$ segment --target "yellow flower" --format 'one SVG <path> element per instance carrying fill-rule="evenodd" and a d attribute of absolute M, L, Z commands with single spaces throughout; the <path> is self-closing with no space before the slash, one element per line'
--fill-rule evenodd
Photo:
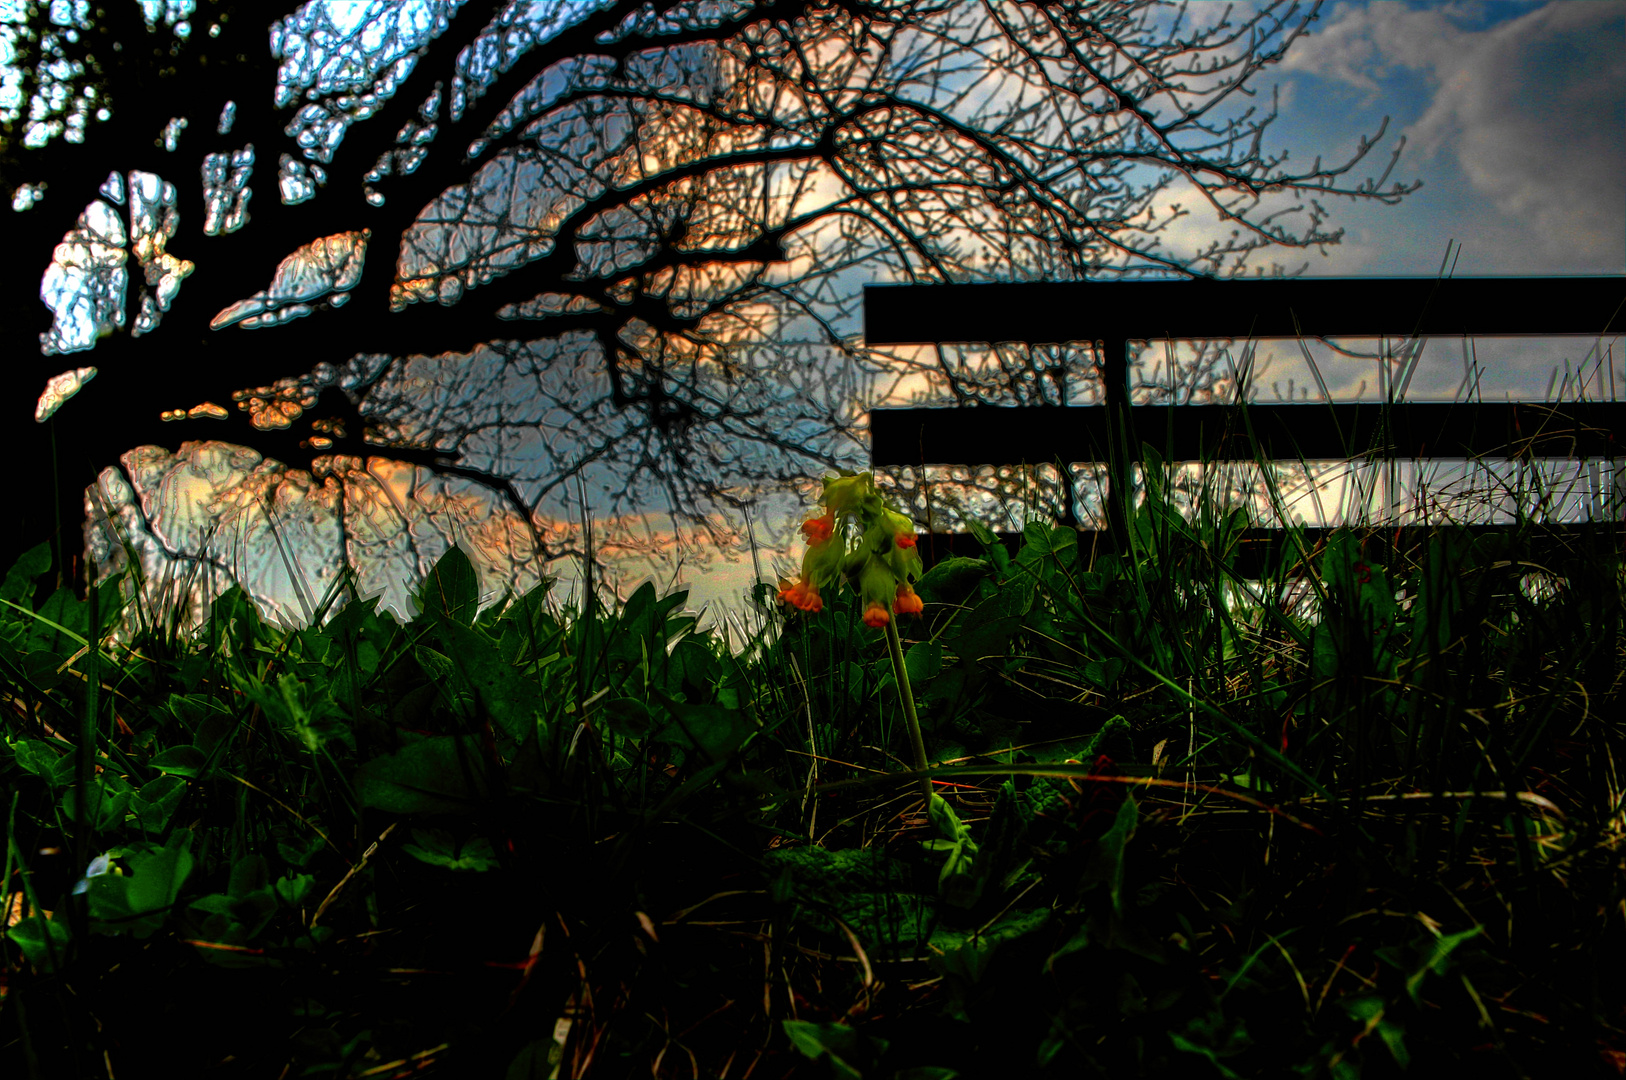
<path fill-rule="evenodd" d="M 825 513 L 805 520 L 801 527 L 808 544 L 804 554 L 801 575 L 797 582 L 781 582 L 780 599 L 804 611 L 817 612 L 823 608 L 817 590 L 844 578 L 858 591 L 865 606 L 864 622 L 871 627 L 885 627 L 894 609 L 900 614 L 920 612 L 922 604 L 909 584 L 923 573 L 913 520 L 887 506 L 876 489 L 872 473 L 845 473 L 824 479 L 820 501 Z"/>

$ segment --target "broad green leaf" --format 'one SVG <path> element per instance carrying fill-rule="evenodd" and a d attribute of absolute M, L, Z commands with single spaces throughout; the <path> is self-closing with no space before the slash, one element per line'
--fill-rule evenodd
<path fill-rule="evenodd" d="M 315 891 L 315 878 L 309 874 L 298 874 L 283 877 L 274 882 L 274 890 L 281 903 L 290 908 L 298 908 Z"/>
<path fill-rule="evenodd" d="M 744 713 L 717 705 L 680 703 L 668 699 L 664 702 L 667 718 L 651 736 L 653 740 L 697 750 L 712 762 L 722 762 L 736 752 L 755 729 Z"/>
<path fill-rule="evenodd" d="M 947 852 L 947 858 L 939 874 L 939 893 L 945 901 L 957 907 L 968 908 L 975 904 L 980 895 L 983 883 L 974 873 L 973 866 L 979 849 L 966 826 L 960 822 L 951 805 L 939 795 L 932 793 L 929 804 L 929 817 L 944 839 L 924 842 L 927 849 Z"/>
<path fill-rule="evenodd" d="M 376 672 L 391 642 L 400 631 L 392 613 L 379 611 L 380 598 L 352 599 L 319 631 L 322 637 L 332 642 L 332 650 L 326 656 L 337 667 L 347 667 L 353 662 L 363 680 Z"/>
<path fill-rule="evenodd" d="M 445 652 L 460 684 L 470 692 L 480 708 L 498 728 L 517 740 L 522 740 L 536 727 L 539 717 L 547 715 L 541 688 L 534 679 L 528 678 L 505 661 L 496 643 L 485 633 L 456 623 L 444 622 L 436 628 L 435 635 Z"/>
<path fill-rule="evenodd" d="M 1047 908 L 1011 912 L 985 930 L 975 931 L 959 931 L 939 927 L 932 935 L 931 942 L 934 948 L 942 950 L 942 954 L 930 957 L 930 964 L 935 971 L 960 978 L 969 986 L 975 986 L 986 972 L 998 948 L 1003 944 L 1035 932 L 1047 924 L 1051 913 Z"/>
<path fill-rule="evenodd" d="M 969 612 L 962 614 L 956 627 L 957 634 L 947 643 L 956 654 L 967 661 L 976 661 L 988 658 L 1003 659 L 1008 651 L 1010 636 L 1018 630 L 1027 608 L 1024 601 L 1031 601 L 1033 593 L 1031 579 L 1024 590 L 1020 582 L 1009 582 L 996 594 L 981 602 Z"/>
<path fill-rule="evenodd" d="M 38 690 L 45 691 L 54 688 L 63 681 L 64 675 L 57 670 L 63 666 L 65 658 L 55 653 L 43 650 L 25 653 L 20 657 L 20 665 L 26 679 Z"/>
<path fill-rule="evenodd" d="M 40 914 L 35 914 L 17 922 L 6 931 L 6 936 L 20 947 L 28 961 L 42 972 L 49 973 L 57 971 L 57 964 L 53 962 L 53 956 L 58 963 L 67 959 L 67 947 L 71 941 L 71 932 L 65 923 L 54 919 L 48 919 Z"/>
<path fill-rule="evenodd" d="M 26 551 L 8 571 L 0 585 L 0 599 L 26 604 L 31 600 L 36 580 L 51 570 L 52 560 L 49 542 L 44 542 Z"/>
<path fill-rule="evenodd" d="M 555 642 L 561 631 L 559 624 L 547 607 L 547 594 L 553 582 L 551 577 L 509 605 L 496 624 L 498 631 L 504 660 L 512 665 L 519 665 L 556 651 Z"/>
<path fill-rule="evenodd" d="M 1085 881 L 1105 883 L 1113 909 L 1117 914 L 1122 915 L 1122 895 L 1124 876 L 1124 855 L 1128 842 L 1134 835 L 1138 818 L 1138 807 L 1133 797 L 1126 795 L 1119 807 L 1112 826 L 1095 842 L 1085 873 Z"/>
<path fill-rule="evenodd" d="M 1420 988 L 1427 975 L 1431 973 L 1443 975 L 1448 970 L 1452 953 L 1465 942 L 1481 933 L 1482 927 L 1476 926 L 1458 933 L 1442 936 L 1430 943 L 1421 965 L 1407 977 L 1406 984 L 1407 991 L 1414 1004 L 1422 1006 Z"/>
<path fill-rule="evenodd" d="M 203 751 L 192 745 L 179 745 L 160 752 L 148 762 L 151 767 L 172 775 L 193 778 L 200 776 L 204 770 L 207 759 Z"/>
<path fill-rule="evenodd" d="M 453 546 L 448 549 L 426 576 L 414 597 L 418 611 L 435 619 L 466 627 L 473 625 L 478 610 L 479 596 L 479 581 L 474 566 L 459 546 Z"/>
<path fill-rule="evenodd" d="M 1019 553 L 1018 562 L 1031 567 L 1044 565 L 1053 570 L 1057 559 L 1066 567 L 1076 557 L 1077 533 L 1072 527 L 1061 525 L 1048 527 L 1036 521 L 1030 521 L 1025 525 L 1023 547 Z"/>
<path fill-rule="evenodd" d="M 1170 1032 L 1170 1040 L 1177 1050 L 1204 1058 L 1220 1076 L 1230 1080 L 1244 1080 L 1241 1076 L 1224 1064 L 1221 1059 L 1237 1055 L 1252 1045 L 1252 1038 L 1247 1034 L 1243 1021 L 1237 1018 L 1229 1018 L 1218 1012 L 1211 1012 L 1199 1016 L 1188 1022 L 1184 1032 Z"/>
<path fill-rule="evenodd" d="M 269 867 L 267 861 L 263 856 L 252 854 L 239 859 L 233 866 L 228 887 L 229 894 L 235 898 L 240 898 L 267 887 L 269 880 Z"/>
<path fill-rule="evenodd" d="M 1102 690 L 1110 692 L 1125 668 L 1125 663 L 1121 658 L 1113 657 L 1102 661 L 1088 660 L 1083 664 L 1082 675 L 1087 681 Z"/>
<path fill-rule="evenodd" d="M 477 739 L 465 736 L 431 736 L 406 747 L 398 753 L 369 760 L 358 769 L 353 783 L 362 805 L 396 814 L 455 814 L 472 812 L 491 797 L 481 748 Z"/>
<path fill-rule="evenodd" d="M 905 655 L 905 669 L 911 682 L 917 684 L 926 682 L 937 675 L 941 670 L 943 665 L 943 648 L 935 642 L 919 642 L 912 646 Z"/>
<path fill-rule="evenodd" d="M 127 875 L 104 874 L 90 879 L 87 894 L 93 931 L 106 934 L 130 933 L 143 940 L 161 928 L 195 863 L 189 849 L 193 835 L 190 830 L 176 830 L 164 848 L 146 848 L 129 852 L 124 858 L 129 867 Z"/>
<path fill-rule="evenodd" d="M 621 626 L 629 631 L 635 632 L 636 624 L 647 615 L 652 615 L 656 602 L 656 595 L 653 582 L 645 581 L 624 604 L 618 621 Z"/>
<path fill-rule="evenodd" d="M 24 647 L 26 651 L 45 650 L 71 656 L 87 640 L 88 626 L 88 604 L 79 600 L 71 588 L 65 586 L 55 591 L 38 609 L 39 618 L 28 620 L 29 628 Z"/>
<path fill-rule="evenodd" d="M 58 783 L 56 769 L 58 763 L 66 755 L 42 739 L 23 738 L 12 742 L 8 740 L 18 765 L 25 770 L 40 776 L 54 784 Z M 68 749 L 64 743 L 62 750 Z"/>
<path fill-rule="evenodd" d="M 214 916 L 224 917 L 231 924 L 223 929 L 212 919 L 205 922 L 208 940 L 233 944 L 243 944 L 258 936 L 275 916 L 277 909 L 276 895 L 271 888 L 263 888 L 240 896 L 216 893 L 201 897 L 191 902 L 189 908 Z"/>
<path fill-rule="evenodd" d="M 1387 1001 L 1375 994 L 1365 994 L 1341 999 L 1339 1004 L 1349 1015 L 1365 1024 L 1365 1034 L 1376 1030 L 1401 1070 L 1409 1066 L 1409 1053 L 1404 1044 L 1404 1027 L 1387 1016 Z"/>
<path fill-rule="evenodd" d="M 656 722 L 649 708 L 642 702 L 630 697 L 621 697 L 608 702 L 602 707 L 610 729 L 620 736 L 642 740 L 655 726 Z"/>
<path fill-rule="evenodd" d="M 1002 541 L 987 527 L 976 521 L 966 521 L 967 528 L 984 548 L 985 553 L 995 570 L 1004 571 L 1010 566 L 1010 556 Z"/>
<path fill-rule="evenodd" d="M 281 842 L 277 844 L 278 854 L 289 865 L 303 868 L 327 845 L 320 836 L 312 836 L 302 845 L 293 845 Z"/>
<path fill-rule="evenodd" d="M 276 729 L 289 736 L 309 753 L 316 753 L 330 740 L 353 748 L 355 739 L 327 687 L 289 674 L 279 675 L 273 688 L 255 679 L 245 679 L 233 672 L 233 683 L 259 706 Z"/>
<path fill-rule="evenodd" d="M 428 864 L 456 871 L 477 872 L 491 870 L 499 865 L 490 841 L 482 837 L 474 837 L 460 846 L 455 844 L 450 834 L 443 830 L 427 830 L 412 829 L 414 843 L 403 844 L 403 851 Z"/>
<path fill-rule="evenodd" d="M 162 832 L 185 794 L 187 785 L 183 779 L 174 775 L 164 775 L 150 781 L 139 789 L 131 800 L 131 809 L 135 814 L 138 827 L 147 833 Z"/>
<path fill-rule="evenodd" d="M 781 1021 L 782 1027 L 794 1046 L 803 1054 L 814 1061 L 825 1060 L 832 1075 L 840 1080 L 861 1080 L 864 1068 L 869 1067 L 884 1053 L 889 1044 L 887 1040 L 865 1035 L 839 1023 L 820 1023 L 788 1019 Z"/>
<path fill-rule="evenodd" d="M 115 790 L 115 785 L 104 782 L 105 774 L 94 778 L 85 789 L 86 795 L 85 820 L 92 830 L 99 833 L 110 831 L 122 825 L 131 797 L 131 792 Z M 79 803 L 80 787 L 76 784 L 65 787 L 60 802 L 60 808 L 64 821 L 79 821 Z"/>

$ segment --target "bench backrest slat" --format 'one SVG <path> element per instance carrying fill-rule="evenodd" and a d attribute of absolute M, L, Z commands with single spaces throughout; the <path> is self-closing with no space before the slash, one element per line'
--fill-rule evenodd
<path fill-rule="evenodd" d="M 1130 343 L 1164 338 L 1207 340 L 1275 337 L 1474 336 L 1608 336 L 1626 332 L 1626 275 L 1601 277 L 1215 279 L 865 286 L 864 333 L 869 345 L 1100 341 L 1104 400 L 1100 406 L 1054 406 L 873 409 L 870 414 L 873 465 L 995 465 L 1100 462 L 1109 464 L 1108 515 L 1112 535 L 1123 537 L 1130 470 L 1146 442 L 1173 460 L 1339 460 L 1374 452 L 1387 459 L 1513 456 L 1614 459 L 1626 420 L 1626 403 L 1311 403 L 1258 405 L 1130 406 L 1128 380 Z"/>

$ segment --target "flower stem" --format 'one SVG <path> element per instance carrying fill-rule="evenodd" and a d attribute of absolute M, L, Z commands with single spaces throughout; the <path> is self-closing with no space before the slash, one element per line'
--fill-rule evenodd
<path fill-rule="evenodd" d="M 914 767 L 918 770 L 925 770 L 928 765 L 911 686 L 905 665 L 895 619 L 889 619 L 884 626 L 895 676 L 898 695 L 904 712 L 914 760 Z M 927 798 L 929 808 L 932 791 L 930 778 L 922 778 L 920 782 L 922 792 Z"/>

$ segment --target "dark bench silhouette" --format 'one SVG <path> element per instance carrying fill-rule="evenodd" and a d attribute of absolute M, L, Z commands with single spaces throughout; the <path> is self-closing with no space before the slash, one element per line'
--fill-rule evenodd
<path fill-rule="evenodd" d="M 1084 549 L 1122 550 L 1126 542 L 1131 470 L 1146 443 L 1172 462 L 1263 459 L 1342 460 L 1374 452 L 1384 459 L 1506 457 L 1614 459 L 1626 410 L 1625 402 L 1419 402 L 1161 405 L 1129 404 L 1129 342 L 1146 340 L 1293 337 L 1608 335 L 1626 331 L 1626 276 L 1576 277 L 1224 279 L 865 286 L 864 333 L 870 345 L 1094 341 L 1101 345 L 1105 401 L 1100 405 L 874 409 L 869 413 L 873 466 L 1000 465 L 1088 462 L 1107 463 L 1106 531 L 1079 529 Z M 1238 569 L 1249 577 L 1281 552 L 1281 530 L 1253 528 L 1244 534 Z M 982 550 L 969 535 L 937 532 L 922 539 L 927 560 Z M 1542 530 L 1552 544 L 1599 525 L 1547 523 Z M 1429 527 L 1397 528 L 1394 543 Z M 1476 533 L 1505 529 L 1501 524 L 1470 526 Z M 1076 526 L 1069 497 L 1064 523 Z M 1326 530 L 1306 529 L 1312 543 Z M 1002 533 L 1012 547 L 1021 534 Z"/>

